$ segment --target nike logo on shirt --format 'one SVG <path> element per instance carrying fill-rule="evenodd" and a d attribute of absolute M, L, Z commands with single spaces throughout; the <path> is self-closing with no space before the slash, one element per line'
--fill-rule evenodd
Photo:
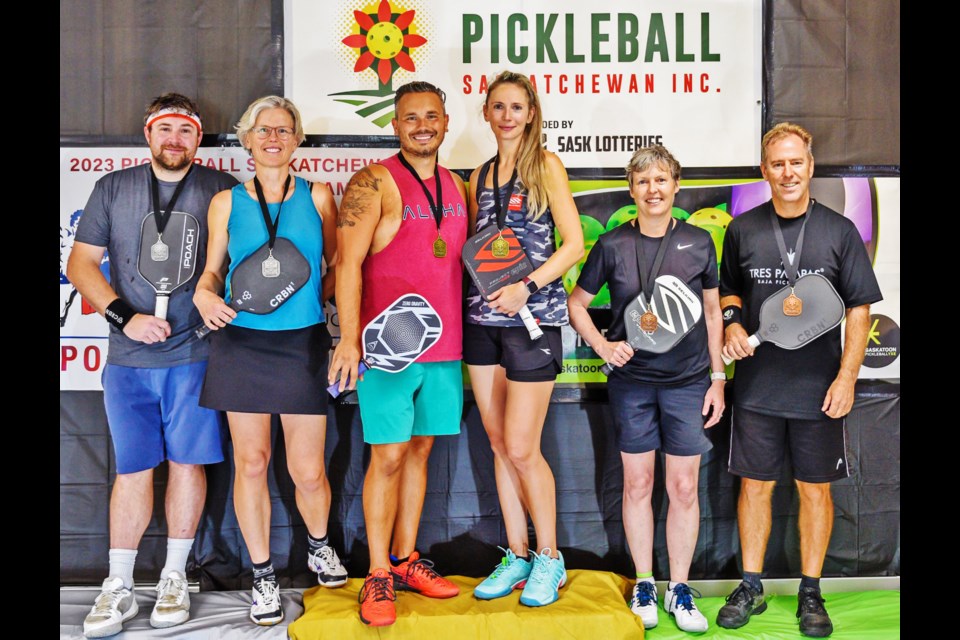
<path fill-rule="evenodd" d="M 693 246 L 693 242 L 688 244 L 678 244 L 677 247 L 678 250 L 683 250 L 692 246 Z"/>

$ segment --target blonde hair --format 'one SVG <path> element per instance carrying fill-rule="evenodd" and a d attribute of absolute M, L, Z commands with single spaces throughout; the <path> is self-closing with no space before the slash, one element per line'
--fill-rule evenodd
<path fill-rule="evenodd" d="M 763 137 L 761 145 L 761 164 L 765 163 L 767 154 L 767 150 L 769 146 L 785 137 L 792 135 L 796 135 L 803 141 L 808 155 L 811 160 L 813 159 L 812 146 L 813 137 L 810 132 L 800 125 L 788 122 L 783 122 L 776 125 L 767 132 Z"/>
<path fill-rule="evenodd" d="M 521 141 L 519 156 L 517 162 L 517 168 L 520 179 L 527 190 L 528 210 L 533 216 L 533 220 L 538 218 L 549 208 L 549 193 L 546 181 L 545 153 L 541 144 L 542 132 L 542 114 L 539 99 L 535 89 L 526 75 L 510 71 L 502 71 L 487 88 L 487 97 L 484 104 L 485 109 L 489 103 L 490 96 L 496 88 L 504 84 L 512 84 L 524 90 L 527 95 L 528 104 L 533 115 L 531 122 L 526 124 Z"/>
<path fill-rule="evenodd" d="M 292 101 L 281 96 L 271 95 L 259 98 L 250 104 L 235 126 L 239 141 L 245 146 L 245 138 L 254 130 L 258 116 L 265 110 L 273 108 L 285 109 L 291 116 L 293 120 L 294 134 L 299 145 L 304 141 L 305 136 L 299 111 Z"/>

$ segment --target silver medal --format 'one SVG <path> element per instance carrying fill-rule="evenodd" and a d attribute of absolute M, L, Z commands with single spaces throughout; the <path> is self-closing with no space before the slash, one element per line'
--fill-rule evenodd
<path fill-rule="evenodd" d="M 277 278 L 281 274 L 279 261 L 273 257 L 271 249 L 269 256 L 262 262 L 261 268 L 262 276 L 266 278 Z"/>
<path fill-rule="evenodd" d="M 156 262 L 162 262 L 168 260 L 169 256 L 169 246 L 162 241 L 162 235 L 159 235 L 156 243 L 152 245 L 150 251 L 151 259 Z"/>

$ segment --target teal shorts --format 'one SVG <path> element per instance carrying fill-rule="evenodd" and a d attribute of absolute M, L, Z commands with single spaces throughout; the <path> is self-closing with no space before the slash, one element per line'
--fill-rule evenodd
<path fill-rule="evenodd" d="M 367 370 L 357 386 L 365 442 L 369 444 L 386 444 L 407 442 L 414 436 L 455 435 L 459 433 L 463 406 L 463 385 L 461 360 L 444 362 L 414 363 L 396 374 L 374 369 Z"/>

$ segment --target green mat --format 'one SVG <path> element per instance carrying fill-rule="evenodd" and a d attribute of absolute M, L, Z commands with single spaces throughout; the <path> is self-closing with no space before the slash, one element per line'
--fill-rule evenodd
<path fill-rule="evenodd" d="M 694 638 L 712 638 L 766 640 L 800 639 L 805 637 L 799 633 L 796 615 L 797 596 L 774 596 L 767 597 L 768 607 L 763 614 L 753 617 L 745 627 L 733 630 L 720 628 L 715 625 L 716 615 L 725 600 L 721 597 L 696 599 L 697 605 L 710 622 L 710 629 L 704 634 L 688 634 L 679 630 L 672 619 L 661 608 L 659 626 L 646 632 L 646 640 L 690 640 Z M 832 640 L 875 640 L 900 638 L 900 591 L 871 591 L 845 593 L 825 594 L 826 606 L 834 625 Z"/>

